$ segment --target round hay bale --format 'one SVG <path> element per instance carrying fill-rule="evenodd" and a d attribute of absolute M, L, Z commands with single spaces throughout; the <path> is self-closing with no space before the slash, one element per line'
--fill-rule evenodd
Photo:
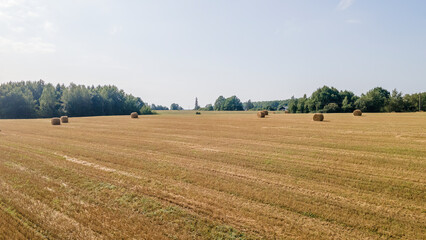
<path fill-rule="evenodd" d="M 51 124 L 54 125 L 61 125 L 61 121 L 60 118 L 52 118 L 51 120 Z"/>
<path fill-rule="evenodd" d="M 201 115 L 201 112 L 197 112 L 194 114 L 198 115 Z"/>
<path fill-rule="evenodd" d="M 285 110 L 284 113 L 287 114 L 290 112 L 287 110 Z"/>
<path fill-rule="evenodd" d="M 130 118 L 138 118 L 138 113 L 136 112 L 132 112 L 130 116 L 132 117 Z"/>
<path fill-rule="evenodd" d="M 62 123 L 68 123 L 69 122 L 68 117 L 69 116 L 61 116 L 60 120 L 61 120 Z"/>
<path fill-rule="evenodd" d="M 313 117 L 313 120 L 316 121 L 323 121 L 324 119 L 324 115 L 321 113 L 315 113 Z"/>
<path fill-rule="evenodd" d="M 356 116 L 362 116 L 362 111 L 358 109 L 357 109 L 353 111 L 353 115 Z"/>
<path fill-rule="evenodd" d="M 261 118 L 265 118 L 265 112 L 263 111 L 259 111 L 257 114 L 258 117 Z"/>
<path fill-rule="evenodd" d="M 269 112 L 266 110 L 262 111 L 266 114 L 264 115 L 269 115 Z"/>

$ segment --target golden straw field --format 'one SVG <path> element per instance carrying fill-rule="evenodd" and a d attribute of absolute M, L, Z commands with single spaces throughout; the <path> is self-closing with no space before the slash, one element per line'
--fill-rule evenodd
<path fill-rule="evenodd" d="M 137 119 L 121 116 L 70 118 L 68 124 L 52 126 L 49 119 L 17 120 L 0 120 L 0 239 L 383 239 L 426 239 L 426 113 L 366 113 L 359 117 L 348 114 L 325 114 L 325 122 L 314 122 L 311 114 L 270 114 L 264 118 L 258 118 L 255 112 L 203 112 L 200 116 L 191 111 L 160 111 L 159 115 L 141 116 Z"/>

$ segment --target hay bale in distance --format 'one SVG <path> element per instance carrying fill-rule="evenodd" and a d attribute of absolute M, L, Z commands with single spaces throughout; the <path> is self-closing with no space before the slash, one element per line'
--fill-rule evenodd
<path fill-rule="evenodd" d="M 198 115 L 201 115 L 201 112 L 197 112 L 194 114 Z"/>
<path fill-rule="evenodd" d="M 324 119 L 324 115 L 321 113 L 315 113 L 313 117 L 313 120 L 316 121 L 323 121 Z"/>
<path fill-rule="evenodd" d="M 259 111 L 257 114 L 258 117 L 261 118 L 265 118 L 265 112 L 263 111 Z"/>
<path fill-rule="evenodd" d="M 52 118 L 51 120 L 51 124 L 54 125 L 61 125 L 61 121 L 60 118 Z"/>
<path fill-rule="evenodd" d="M 69 122 L 68 117 L 69 116 L 61 116 L 60 121 L 61 119 L 61 123 L 68 123 Z"/>
<path fill-rule="evenodd" d="M 362 116 L 362 111 L 358 109 L 357 109 L 353 111 L 353 115 L 356 116 Z"/>
<path fill-rule="evenodd" d="M 285 110 L 284 113 L 287 114 L 290 112 L 287 110 Z"/>
<path fill-rule="evenodd" d="M 130 118 L 138 118 L 138 113 L 136 112 L 132 112 L 130 116 L 132 117 Z"/>

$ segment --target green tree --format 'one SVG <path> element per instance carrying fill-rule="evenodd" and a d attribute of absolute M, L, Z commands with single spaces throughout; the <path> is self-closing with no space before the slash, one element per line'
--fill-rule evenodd
<path fill-rule="evenodd" d="M 152 104 L 151 107 L 152 110 L 169 110 L 169 108 L 161 105 L 158 105 Z"/>
<path fill-rule="evenodd" d="M 323 112 L 330 113 L 335 113 L 339 111 L 339 107 L 337 103 L 331 103 L 327 104 L 323 109 Z"/>
<path fill-rule="evenodd" d="M 60 104 L 57 97 L 56 91 L 52 84 L 49 84 L 45 85 L 39 101 L 40 105 L 39 112 L 39 116 L 42 117 L 51 117 L 58 116 L 59 112 Z"/>
<path fill-rule="evenodd" d="M 40 103 L 39 101 L 42 94 L 43 90 L 45 86 L 45 82 L 42 80 L 38 80 L 40 81 L 33 81 L 35 82 L 28 81 L 24 83 L 26 89 L 30 90 L 31 92 L 36 105 L 36 107 L 35 111 L 39 110 L 37 109 L 40 105 Z"/>
<path fill-rule="evenodd" d="M 223 110 L 226 99 L 222 96 L 219 96 L 217 100 L 215 101 L 214 108 L 215 111 L 219 111 Z"/>
<path fill-rule="evenodd" d="M 102 86 L 104 87 L 99 87 L 98 91 L 103 105 L 103 115 L 113 115 L 124 114 L 128 114 L 128 113 L 122 111 L 125 100 L 125 95 L 124 91 L 120 90 L 115 86 Z M 140 106 L 139 108 L 136 109 L 140 109 Z"/>
<path fill-rule="evenodd" d="M 388 91 L 380 87 L 376 87 L 365 94 L 362 94 L 360 98 L 357 100 L 355 104 L 357 108 L 361 109 L 362 111 L 371 112 L 381 112 L 385 111 L 385 106 L 387 105 L 390 94 Z"/>
<path fill-rule="evenodd" d="M 288 105 L 288 111 L 291 113 L 296 113 L 297 111 L 298 99 L 293 96 L 292 97 L 289 102 Z"/>
<path fill-rule="evenodd" d="M 170 110 L 183 110 L 183 108 L 176 103 L 172 103 L 170 107 Z"/>
<path fill-rule="evenodd" d="M 340 98 L 343 101 L 338 103 L 339 106 L 343 112 L 351 112 L 354 110 L 355 104 L 355 103 L 358 98 L 353 92 L 345 90 L 346 91 L 341 91 L 339 92 Z"/>
<path fill-rule="evenodd" d="M 125 114 L 127 115 L 133 112 L 137 112 L 144 106 L 146 106 L 144 102 L 138 97 L 134 97 L 134 96 L 130 94 L 126 94 L 124 98 L 124 102 L 122 105 L 121 114 Z M 117 112 L 116 110 L 115 112 Z"/>
<path fill-rule="evenodd" d="M 283 110 L 287 104 L 289 100 L 274 100 L 272 101 L 264 101 L 252 102 L 253 106 L 251 109 L 256 110 L 269 110 L 274 111 L 279 109 L 279 107 L 283 108 L 280 110 Z"/>
<path fill-rule="evenodd" d="M 254 108 L 254 106 L 250 99 L 245 103 L 243 104 L 244 110 L 249 110 Z"/>
<path fill-rule="evenodd" d="M 139 112 L 140 112 L 141 115 L 150 115 L 156 113 L 154 112 L 153 112 L 151 108 L 149 106 L 145 105 L 143 106 L 142 107 Z"/>
<path fill-rule="evenodd" d="M 200 108 L 199 104 L 198 103 L 198 99 L 196 96 L 195 101 L 195 105 L 194 110 L 199 110 Z"/>
<path fill-rule="evenodd" d="M 204 109 L 206 111 L 213 111 L 214 109 L 212 105 L 213 104 L 207 104 Z"/>
<path fill-rule="evenodd" d="M 299 113 L 305 113 L 309 112 L 308 104 L 308 100 L 306 94 L 302 97 L 303 98 L 298 99 L 297 104 L 297 108 L 296 112 Z"/>
<path fill-rule="evenodd" d="M 349 101 L 348 96 L 345 96 L 344 100 L 342 102 L 342 106 L 341 108 L 343 112 L 350 112 L 354 110 L 354 108 L 351 102 Z"/>
<path fill-rule="evenodd" d="M 402 98 L 402 93 L 397 91 L 398 90 L 394 89 L 391 94 L 389 98 L 388 103 L 385 107 L 385 110 L 389 112 L 393 112 L 393 111 L 397 112 L 401 112 L 405 110 L 405 106 L 403 96 Z"/>
<path fill-rule="evenodd" d="M 234 95 L 226 99 L 223 106 L 223 110 L 228 111 L 240 111 L 244 110 L 243 107 L 243 105 L 239 98 Z"/>
<path fill-rule="evenodd" d="M 0 118 L 11 118 L 15 119 L 20 118 L 32 118 L 36 116 L 36 102 L 33 98 L 32 92 L 28 89 L 23 87 L 11 86 L 5 86 L 0 89 Z"/>
<path fill-rule="evenodd" d="M 69 116 L 91 116 L 91 96 L 88 89 L 84 86 L 71 83 L 69 87 L 64 90 L 62 98 L 63 105 L 64 109 Z"/>
<path fill-rule="evenodd" d="M 339 92 L 336 88 L 332 87 L 324 86 L 323 87 L 318 89 L 314 92 L 311 95 L 308 107 L 310 112 L 316 112 L 322 110 L 327 104 L 332 103 L 339 103 L 341 102 L 341 98 Z"/>
<path fill-rule="evenodd" d="M 426 111 L 426 92 L 421 92 L 423 93 L 408 94 L 404 95 L 403 99 L 404 103 L 404 110 L 413 112 L 414 111 L 418 111 L 419 109 L 419 99 L 420 101 L 420 106 L 422 111 Z"/>

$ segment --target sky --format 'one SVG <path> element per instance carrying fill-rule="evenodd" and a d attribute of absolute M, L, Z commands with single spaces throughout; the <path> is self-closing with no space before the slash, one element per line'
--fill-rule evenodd
<path fill-rule="evenodd" d="M 53 83 L 96 85 L 115 85 L 126 92 L 142 98 L 145 102 L 168 106 L 175 102 L 186 108 L 193 108 L 196 96 L 201 106 L 211 103 L 220 95 L 227 97 L 236 95 L 243 101 L 277 100 L 308 95 L 323 85 L 333 86 L 340 90 L 351 90 L 358 95 L 378 86 L 391 90 L 395 88 L 404 93 L 426 92 L 426 0 L 397 1 L 393 0 L 279 0 L 217 0 L 213 1 L 197 0 L 151 0 L 75 0 L 71 1 L 31 0 L 0 0 L 0 83 L 25 80 L 42 80 Z"/>

